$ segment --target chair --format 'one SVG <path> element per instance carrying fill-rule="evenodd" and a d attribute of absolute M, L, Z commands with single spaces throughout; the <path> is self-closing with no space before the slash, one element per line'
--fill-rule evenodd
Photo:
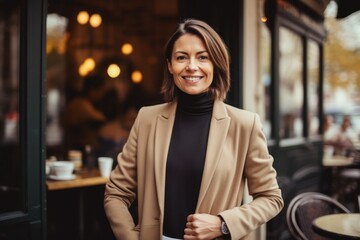
<path fill-rule="evenodd" d="M 340 184 L 338 192 L 339 192 L 339 198 L 338 200 L 355 212 L 356 211 L 360 212 L 360 207 L 358 204 L 358 197 L 360 194 L 360 169 L 354 168 L 348 168 L 340 171 L 339 176 L 340 180 Z"/>
<path fill-rule="evenodd" d="M 291 234 L 295 239 L 299 240 L 326 239 L 316 234 L 312 229 L 312 223 L 315 218 L 325 215 L 329 214 L 338 213 L 351 213 L 346 207 L 336 200 L 326 195 L 320 193 L 314 192 L 306 192 L 298 195 L 292 199 L 287 210 L 286 216 L 286 220 Z"/>
<path fill-rule="evenodd" d="M 303 167 L 294 172 L 291 179 L 293 183 L 295 193 L 298 194 L 305 192 L 315 192 L 319 191 L 320 185 L 320 181 L 322 173 L 322 170 L 320 166 L 316 165 L 307 165 Z"/>

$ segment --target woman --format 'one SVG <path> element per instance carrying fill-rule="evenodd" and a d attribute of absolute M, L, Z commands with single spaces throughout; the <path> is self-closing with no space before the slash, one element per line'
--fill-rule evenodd
<path fill-rule="evenodd" d="M 283 208 L 283 202 L 276 178 L 276 173 L 272 166 L 273 159 L 268 153 L 266 141 L 261 129 L 260 120 L 256 114 L 232 107 L 223 102 L 230 85 L 229 72 L 229 59 L 226 47 L 216 32 L 203 21 L 189 19 L 181 23 L 166 45 L 166 66 L 163 87 L 163 92 L 168 103 L 142 108 L 139 112 L 123 151 L 118 157 L 118 166 L 113 170 L 105 192 L 105 210 L 116 239 L 134 240 L 183 239 L 189 240 L 202 239 L 243 239 L 249 233 L 276 215 Z M 139 222 L 136 227 L 127 209 L 137 197 Z M 248 204 L 242 204 L 245 181 L 254 200 Z"/>

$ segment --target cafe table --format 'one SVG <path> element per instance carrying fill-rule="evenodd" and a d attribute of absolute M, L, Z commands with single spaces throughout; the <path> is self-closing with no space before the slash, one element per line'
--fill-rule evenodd
<path fill-rule="evenodd" d="M 320 235 L 327 238 L 339 240 L 346 239 L 360 239 L 360 213 L 342 213 L 340 214 L 331 214 L 322 216 L 315 219 L 312 223 L 312 227 L 315 232 Z"/>
<path fill-rule="evenodd" d="M 336 199 L 340 193 L 339 189 L 340 191 L 341 189 L 339 179 L 339 174 L 340 170 L 346 168 L 350 167 L 354 164 L 354 160 L 352 157 L 348 157 L 340 155 L 331 155 L 324 154 L 323 159 L 322 157 L 323 174 L 324 174 L 323 178 L 329 180 L 323 187 L 327 189 L 329 195 L 333 195 Z"/>
<path fill-rule="evenodd" d="M 62 229 L 73 232 L 70 238 L 68 235 L 64 235 L 64 239 L 74 239 L 79 240 L 86 239 L 86 235 L 90 234 L 88 229 L 86 227 L 88 219 L 89 210 L 87 207 L 90 202 L 96 202 L 96 207 L 102 210 L 103 208 L 102 204 L 103 198 L 103 190 L 108 178 L 101 176 L 98 168 L 91 169 L 82 169 L 74 174 L 73 178 L 66 180 L 55 180 L 48 176 L 46 181 L 48 200 L 48 213 L 56 226 L 55 229 L 61 229 L 49 234 L 57 236 L 60 234 L 66 234 Z M 66 224 L 66 222 L 75 221 L 76 218 L 78 222 L 72 222 L 78 226 L 70 231 L 69 226 L 63 227 L 62 224 Z M 62 217 L 59 215 L 65 215 L 61 221 L 57 219 Z M 94 211 L 93 204 L 89 212 Z M 71 214 L 75 212 L 75 216 Z M 100 216 L 96 216 L 95 217 L 100 218 Z"/>
<path fill-rule="evenodd" d="M 48 178 L 46 182 L 47 184 L 47 190 L 50 191 L 61 190 L 75 188 L 87 187 L 99 185 L 105 185 L 108 179 L 109 178 L 106 178 L 101 176 L 99 171 L 96 167 L 92 169 L 84 169 L 79 171 L 74 174 L 74 178 L 69 180 L 53 180 L 49 178 Z"/>
<path fill-rule="evenodd" d="M 325 167 L 344 167 L 352 165 L 354 163 L 354 159 L 352 157 L 348 157 L 340 155 L 335 155 L 331 156 L 324 156 L 322 160 L 322 165 Z"/>

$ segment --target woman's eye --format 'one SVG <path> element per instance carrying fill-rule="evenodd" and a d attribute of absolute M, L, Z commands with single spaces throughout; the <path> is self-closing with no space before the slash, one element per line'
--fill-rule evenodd
<path fill-rule="evenodd" d="M 186 57 L 184 56 L 177 56 L 176 59 L 178 61 L 185 61 L 186 59 Z"/>
<path fill-rule="evenodd" d="M 201 55 L 203 56 L 199 56 L 199 60 L 202 61 L 208 60 L 208 56 Z"/>

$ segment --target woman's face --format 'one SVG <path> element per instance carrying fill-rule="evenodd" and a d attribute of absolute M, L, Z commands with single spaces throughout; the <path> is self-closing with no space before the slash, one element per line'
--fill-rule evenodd
<path fill-rule="evenodd" d="M 198 36 L 190 34 L 186 34 L 177 39 L 174 45 L 171 59 L 168 63 L 168 68 L 173 77 L 175 84 L 179 89 L 188 94 L 195 95 L 204 92 L 208 90 L 213 80 L 214 65 L 213 64 L 209 57 L 209 54 L 202 40 Z"/>

